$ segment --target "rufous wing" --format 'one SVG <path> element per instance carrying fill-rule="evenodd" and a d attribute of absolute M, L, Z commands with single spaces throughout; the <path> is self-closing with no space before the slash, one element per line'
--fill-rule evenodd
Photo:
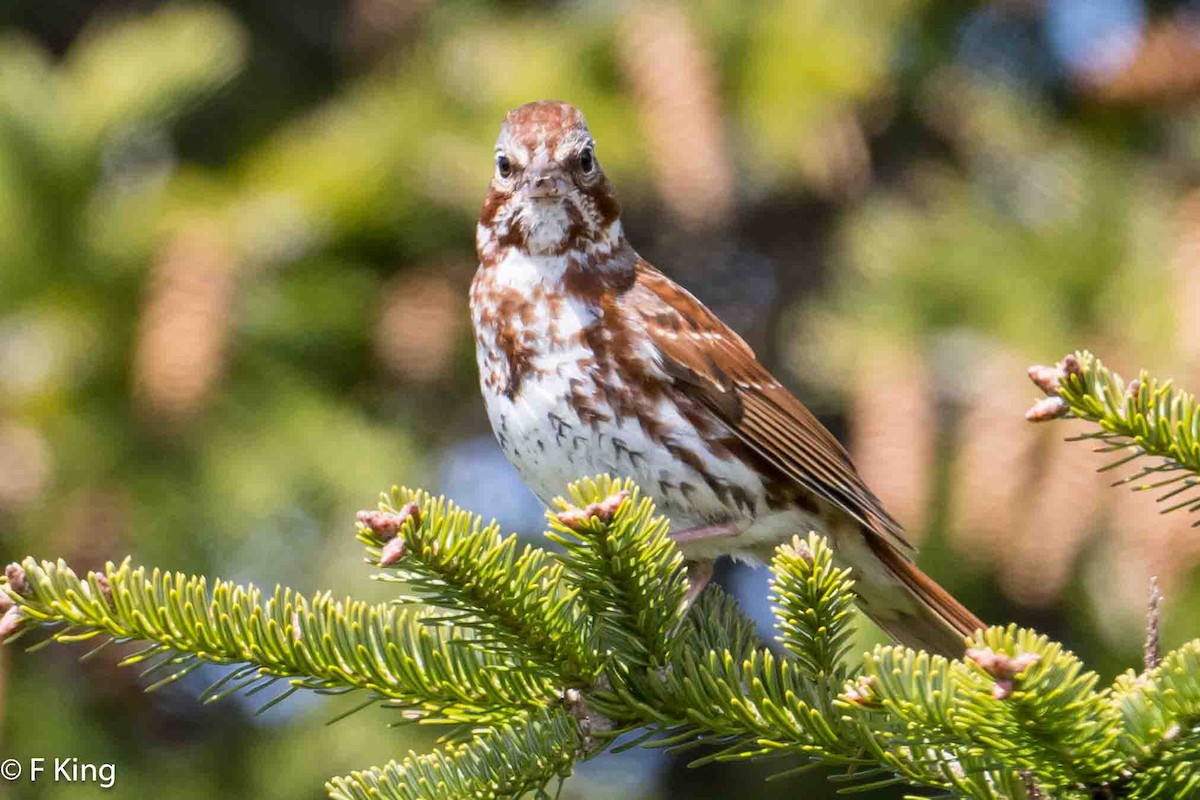
<path fill-rule="evenodd" d="M 902 530 L 862 480 L 843 446 L 758 360 L 750 347 L 695 297 L 643 260 L 637 266 L 637 280 L 629 295 L 629 305 L 643 318 L 646 331 L 662 358 L 662 366 L 684 391 L 691 393 L 723 421 L 744 442 L 786 477 L 845 512 L 903 552 L 912 549 Z"/>

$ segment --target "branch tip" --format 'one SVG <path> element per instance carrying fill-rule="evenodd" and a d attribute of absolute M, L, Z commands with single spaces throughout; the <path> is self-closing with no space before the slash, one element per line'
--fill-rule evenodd
<path fill-rule="evenodd" d="M 1056 367 L 1052 367 L 1041 365 L 1033 365 L 1028 368 L 1028 374 L 1032 382 L 1048 395 L 1056 394 L 1060 385 L 1060 378 L 1063 373 Z"/>
<path fill-rule="evenodd" d="M 814 565 L 815 557 L 807 541 L 797 536 L 793 538 L 792 549 L 799 559 L 810 567 Z"/>
<path fill-rule="evenodd" d="M 1067 415 L 1069 408 L 1068 402 L 1058 395 L 1054 395 L 1037 401 L 1025 412 L 1025 418 L 1032 422 L 1042 422 L 1060 418 Z"/>
<path fill-rule="evenodd" d="M 28 583 L 25 571 L 21 564 L 14 562 L 7 565 L 5 569 L 5 576 L 9 585 L 18 594 L 24 597 L 31 597 L 32 591 Z"/>
<path fill-rule="evenodd" d="M 856 681 L 848 682 L 839 698 L 845 702 L 865 708 L 876 708 L 882 706 L 876 689 L 875 680 L 872 676 L 859 676 Z"/>
<path fill-rule="evenodd" d="M 610 523 L 623 503 L 630 498 L 631 494 L 628 490 L 623 489 L 610 495 L 599 501 L 588 504 L 585 508 L 571 507 L 557 514 L 558 521 L 568 528 L 577 531 L 589 522 L 593 517 L 605 524 Z"/>
<path fill-rule="evenodd" d="M 1068 354 L 1056 366 L 1034 365 L 1029 367 L 1027 373 L 1031 381 L 1047 395 L 1028 409 L 1025 415 L 1026 419 L 1032 422 L 1042 422 L 1066 416 L 1070 409 L 1069 404 L 1059 395 L 1064 380 L 1070 376 L 1083 377 L 1082 365 L 1074 354 Z"/>
<path fill-rule="evenodd" d="M 382 550 L 379 562 L 380 567 L 389 567 L 394 565 L 400 561 L 406 553 L 406 544 L 403 537 L 395 536 L 386 542 Z"/>
<path fill-rule="evenodd" d="M 1083 370 L 1077 356 L 1073 353 L 1065 356 L 1058 366 L 1064 375 L 1083 378 Z"/>
<path fill-rule="evenodd" d="M 26 618 L 20 608 L 14 605 L 6 610 L 0 618 L 0 643 L 3 643 L 20 630 Z"/>
<path fill-rule="evenodd" d="M 386 542 L 394 539 L 406 522 L 411 519 L 414 525 L 420 524 L 420 513 L 418 505 L 414 502 L 408 502 L 397 511 L 367 510 L 359 511 L 356 515 L 357 522 L 368 529 L 379 539 Z"/>
<path fill-rule="evenodd" d="M 1017 677 L 1042 659 L 1037 653 L 1023 653 L 1013 656 L 996 652 L 990 648 L 971 648 L 966 651 L 965 657 L 974 663 L 994 679 L 995 683 L 992 690 L 992 696 L 998 700 L 1007 700 L 1015 689 Z"/>
<path fill-rule="evenodd" d="M 106 604 L 111 606 L 112 602 L 111 585 L 107 575 L 97 572 L 90 572 L 88 577 L 94 581 L 99 590 L 100 595 Z"/>

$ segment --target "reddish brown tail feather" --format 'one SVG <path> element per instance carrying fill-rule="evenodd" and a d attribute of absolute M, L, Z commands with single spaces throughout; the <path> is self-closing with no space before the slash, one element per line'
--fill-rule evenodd
<path fill-rule="evenodd" d="M 934 580 L 922 571 L 910 560 L 878 536 L 868 535 L 867 540 L 880 561 L 916 599 L 917 614 L 877 619 L 868 608 L 863 608 L 888 634 L 904 645 L 941 654 L 949 658 L 960 658 L 965 650 L 964 637 L 987 626 L 982 621 Z"/>

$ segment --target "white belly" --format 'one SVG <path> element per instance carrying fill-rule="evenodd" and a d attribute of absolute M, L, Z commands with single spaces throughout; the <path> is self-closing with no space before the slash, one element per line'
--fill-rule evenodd
<path fill-rule="evenodd" d="M 573 379 L 575 398 L 589 385 L 594 392 L 596 385 L 573 365 L 562 364 L 549 376 L 522 382 L 521 391 L 513 398 L 484 390 L 490 422 L 502 449 L 519 472 L 524 482 L 547 504 L 564 493 L 569 482 L 603 473 L 634 480 L 670 520 L 673 531 L 732 522 L 740 532 L 737 536 L 684 543 L 681 548 L 689 559 L 713 558 L 725 554 L 756 561 L 766 560 L 774 544 L 819 526 L 818 521 L 800 510 L 772 511 L 766 508 L 765 490 L 758 478 L 742 463 L 703 455 L 708 479 L 649 436 L 638 420 L 629 418 L 596 424 L 591 418 L 584 419 L 573 402 L 569 388 Z M 675 444 L 702 454 L 709 453 L 707 445 L 677 410 L 661 403 L 654 412 L 669 421 Z M 746 505 L 731 506 L 722 485 L 736 486 L 749 499 Z M 716 489 L 711 484 L 713 475 L 719 481 Z"/>

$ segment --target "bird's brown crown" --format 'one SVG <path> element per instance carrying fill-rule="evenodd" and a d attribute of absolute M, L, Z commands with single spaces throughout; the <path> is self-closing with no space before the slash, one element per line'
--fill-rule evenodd
<path fill-rule="evenodd" d="M 590 140 L 591 136 L 583 114 L 574 106 L 565 102 L 550 100 L 543 100 L 525 104 L 508 112 L 503 123 L 500 140 L 508 139 L 511 144 L 519 144 L 531 152 L 541 144 L 555 150 L 562 142 L 575 139 Z"/>

